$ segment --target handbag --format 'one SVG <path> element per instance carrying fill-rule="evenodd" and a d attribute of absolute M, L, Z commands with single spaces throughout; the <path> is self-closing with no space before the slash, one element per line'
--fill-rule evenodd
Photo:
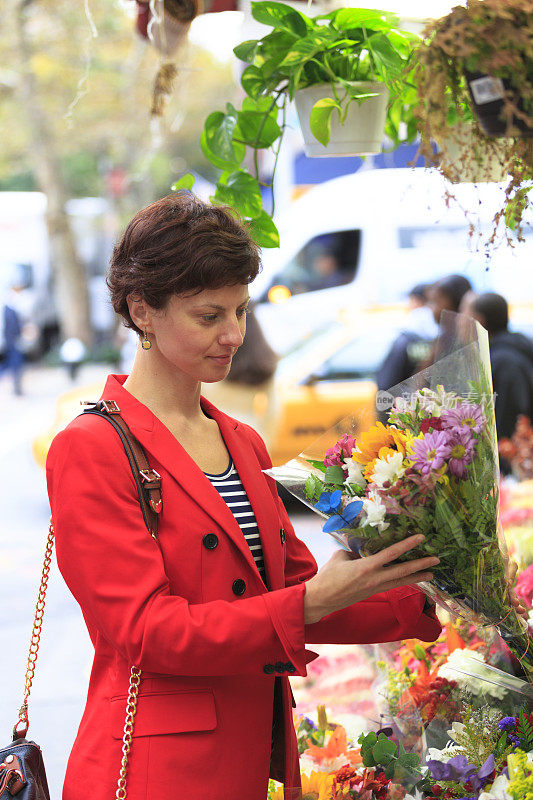
<path fill-rule="evenodd" d="M 52 519 L 50 522 L 27 662 L 23 700 L 19 713 L 19 718 L 13 729 L 12 740 L 8 746 L 0 749 L 0 800 L 17 796 L 17 800 L 50 800 L 50 796 L 41 748 L 38 744 L 26 738 L 29 727 L 28 703 L 33 681 L 41 636 L 47 590 L 54 540 L 54 529 Z M 145 452 L 120 415 L 120 409 L 115 401 L 101 401 L 82 404 L 90 406 L 83 414 L 96 414 L 111 423 L 119 435 L 124 446 L 137 487 L 142 513 L 148 532 L 157 541 L 158 517 L 162 507 L 160 474 L 150 468 Z M 116 800 L 127 800 L 127 771 L 142 673 L 138 667 L 132 665 L 125 715 L 121 763 L 115 796 Z"/>

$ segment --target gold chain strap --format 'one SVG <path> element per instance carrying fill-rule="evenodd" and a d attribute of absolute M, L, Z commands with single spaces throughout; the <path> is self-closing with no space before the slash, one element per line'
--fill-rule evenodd
<path fill-rule="evenodd" d="M 35 613 L 25 677 L 25 685 L 22 705 L 19 711 L 19 718 L 13 729 L 13 738 L 25 738 L 29 726 L 28 709 L 28 701 L 34 677 L 42 629 L 46 595 L 50 570 L 54 536 L 54 529 L 51 521 L 50 523 L 39 590 L 36 604 Z"/>
<path fill-rule="evenodd" d="M 126 715 L 123 738 L 121 767 L 118 782 L 118 787 L 116 793 L 116 800 L 126 800 L 127 796 L 126 791 L 127 770 L 128 762 L 131 746 L 134 722 L 137 707 L 139 688 L 141 680 L 141 670 L 133 665 L 131 669 L 129 691 L 126 708 Z"/>
<path fill-rule="evenodd" d="M 37 600 L 26 671 L 24 692 L 22 705 L 19 711 L 19 718 L 13 729 L 13 738 L 25 738 L 29 727 L 28 702 L 34 677 L 42 630 L 46 596 L 51 563 L 54 538 L 54 527 L 50 520 L 40 585 Z M 133 665 L 131 669 L 129 691 L 126 708 L 126 715 L 124 729 L 121 766 L 116 794 L 116 800 L 127 800 L 126 786 L 128 761 L 130 752 L 140 684 L 141 680 L 141 670 Z M 19 725 L 24 727 L 19 731 Z"/>

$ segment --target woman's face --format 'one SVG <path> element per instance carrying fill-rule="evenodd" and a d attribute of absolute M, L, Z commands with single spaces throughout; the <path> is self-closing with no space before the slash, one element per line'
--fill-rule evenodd
<path fill-rule="evenodd" d="M 249 299 L 248 285 L 238 285 L 216 289 L 207 289 L 193 295 L 173 295 L 163 310 L 148 309 L 149 321 L 147 331 L 155 353 L 169 366 L 175 368 L 194 381 L 213 382 L 222 380 L 229 372 L 233 356 L 243 341 L 246 328 L 246 316 Z M 148 358 L 153 354 L 147 351 Z"/>

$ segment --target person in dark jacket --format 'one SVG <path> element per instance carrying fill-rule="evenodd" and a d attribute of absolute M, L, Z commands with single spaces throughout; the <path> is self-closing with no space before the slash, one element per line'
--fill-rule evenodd
<path fill-rule="evenodd" d="M 477 296 L 472 303 L 472 316 L 488 330 L 494 393 L 496 394 L 495 409 L 496 423 L 498 438 L 512 436 L 519 415 L 524 414 L 533 420 L 533 342 L 525 335 L 508 331 L 508 304 L 503 296 L 488 291 Z"/>
<path fill-rule="evenodd" d="M 418 284 L 412 288 L 409 294 L 409 313 L 402 329 L 392 345 L 376 375 L 376 381 L 379 390 L 387 390 L 412 376 L 418 369 L 420 364 L 426 361 L 431 351 L 432 344 L 438 333 L 438 326 L 434 323 L 428 303 L 429 298 L 428 294 L 429 284 Z"/>
<path fill-rule="evenodd" d="M 22 321 L 19 313 L 8 297 L 3 306 L 0 320 L 2 328 L 4 347 L 4 358 L 0 365 L 0 375 L 6 372 L 12 372 L 14 392 L 17 396 L 22 394 L 22 370 L 24 357 L 19 345 L 22 332 Z"/>

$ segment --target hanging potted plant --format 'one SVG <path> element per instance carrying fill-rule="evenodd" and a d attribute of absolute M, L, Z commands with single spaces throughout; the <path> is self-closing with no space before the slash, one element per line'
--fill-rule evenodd
<path fill-rule="evenodd" d="M 262 39 L 245 41 L 233 49 L 237 57 L 247 64 L 240 81 L 246 94 L 240 110 L 228 103 L 225 111 L 216 111 L 207 117 L 201 139 L 203 152 L 211 163 L 222 171 L 213 201 L 230 204 L 249 222 L 254 236 L 261 246 L 274 247 L 279 245 L 279 237 L 273 221 L 274 197 L 268 212 L 263 206 L 264 189 L 271 192 L 289 102 L 295 99 L 308 155 L 352 155 L 380 152 L 384 131 L 392 146 L 415 140 L 417 130 L 412 110 L 416 93 L 407 68 L 417 36 L 399 29 L 397 16 L 385 11 L 345 8 L 311 18 L 284 3 L 260 0 L 252 3 L 252 17 L 272 28 Z M 259 157 L 268 150 L 274 153 L 274 168 L 270 182 L 263 185 L 260 180 Z M 175 187 L 190 187 L 191 177 L 185 176 Z M 252 154 L 250 171 L 243 164 L 247 151 Z M 370 122 L 375 112 L 377 123 Z"/>
<path fill-rule="evenodd" d="M 453 8 L 449 14 L 433 22 L 427 27 L 414 55 L 415 66 L 413 74 L 419 98 L 415 111 L 418 121 L 421 140 L 420 150 L 429 165 L 437 165 L 447 179 L 455 183 L 463 175 L 466 180 L 483 181 L 500 180 L 509 175 L 501 207 L 496 213 L 488 246 L 494 244 L 500 224 L 504 224 L 508 241 L 512 241 L 509 231 L 516 230 L 521 239 L 521 222 L 528 206 L 533 177 L 533 28 L 533 0 L 467 0 L 466 5 Z"/>

